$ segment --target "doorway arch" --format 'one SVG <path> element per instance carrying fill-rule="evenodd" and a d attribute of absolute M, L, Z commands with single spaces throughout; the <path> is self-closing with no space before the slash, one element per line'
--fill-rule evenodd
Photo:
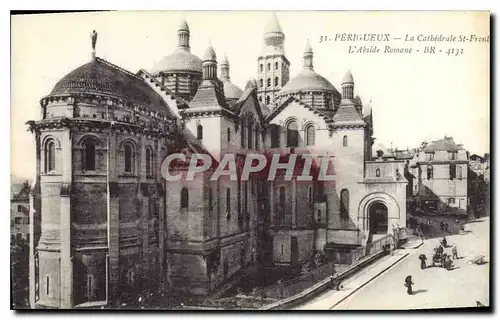
<path fill-rule="evenodd" d="M 379 201 L 374 201 L 376 202 L 371 203 L 368 209 L 369 229 L 370 234 L 388 234 L 388 210 L 387 206 L 383 203 Z"/>

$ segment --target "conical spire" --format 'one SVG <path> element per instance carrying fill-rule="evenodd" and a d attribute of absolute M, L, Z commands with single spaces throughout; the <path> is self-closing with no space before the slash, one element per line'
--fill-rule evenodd
<path fill-rule="evenodd" d="M 275 12 L 273 12 L 265 28 L 265 34 L 272 33 L 279 33 L 283 34 L 283 32 L 280 25 Z"/>
<path fill-rule="evenodd" d="M 285 36 L 278 21 L 277 17 L 275 13 L 273 13 L 270 18 L 264 30 L 264 41 L 266 47 L 273 47 L 283 51 Z"/>
<path fill-rule="evenodd" d="M 306 70 L 307 69 L 313 70 L 313 51 L 311 46 L 309 42 L 309 40 L 307 40 L 303 55 L 303 66 Z"/>
<path fill-rule="evenodd" d="M 230 75 L 229 73 L 230 67 L 227 56 L 225 53 L 220 63 L 221 71 L 221 80 L 225 81 L 229 81 L 230 79 Z"/>
<path fill-rule="evenodd" d="M 190 43 L 189 45 L 190 32 L 189 27 L 186 20 L 182 19 L 179 26 L 177 31 L 178 37 L 178 47 L 183 50 L 190 51 Z"/>
<path fill-rule="evenodd" d="M 347 83 L 354 83 L 353 77 L 351 72 L 349 69 L 344 76 L 342 83 L 342 84 Z"/>

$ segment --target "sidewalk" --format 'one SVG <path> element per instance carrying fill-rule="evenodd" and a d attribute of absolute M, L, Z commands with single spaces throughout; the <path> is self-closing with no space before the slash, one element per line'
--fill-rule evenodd
<path fill-rule="evenodd" d="M 371 281 L 396 264 L 408 256 L 410 254 L 405 250 L 398 250 L 393 254 L 382 258 L 365 269 L 355 274 L 342 282 L 343 289 L 339 291 L 334 290 L 330 290 L 316 298 L 294 309 L 297 310 L 321 310 L 330 309 L 341 302 Z"/>

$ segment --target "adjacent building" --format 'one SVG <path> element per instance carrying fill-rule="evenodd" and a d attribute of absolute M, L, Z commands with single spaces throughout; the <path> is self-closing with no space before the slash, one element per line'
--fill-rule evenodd
<path fill-rule="evenodd" d="M 29 224 L 30 224 L 29 215 L 29 200 L 30 186 L 28 181 L 20 184 L 13 184 L 11 187 L 11 204 L 10 213 L 11 211 L 10 220 L 10 234 L 11 244 L 16 244 L 22 242 L 29 243 L 30 239 Z"/>
<path fill-rule="evenodd" d="M 406 194 L 405 161 L 394 158 L 372 159 L 374 125 L 372 114 L 355 94 L 355 80 L 349 71 L 341 81 L 340 90 L 314 70 L 314 51 L 308 42 L 302 54 L 303 64 L 295 77 L 289 77 L 290 64 L 284 49 L 285 35 L 274 15 L 264 31 L 264 48 L 257 60 L 257 79 L 250 79 L 243 90 L 231 83 L 229 58 L 225 57 L 219 62 L 214 49 L 210 46 L 200 59 L 190 51 L 190 28 L 184 20 L 177 31 L 178 47 L 153 68 L 132 73 L 96 56 L 94 50 L 90 60 L 61 79 L 50 93 L 40 101 L 41 120 L 28 122 L 37 142 L 37 177 L 30 196 L 31 237 L 30 242 L 30 300 L 32 307 L 70 308 L 114 304 L 125 294 L 136 294 L 142 290 L 177 291 L 203 296 L 261 266 L 299 266 L 316 250 L 337 261 L 349 260 L 352 249 L 365 248 L 378 239 L 389 235 L 406 224 Z M 238 179 L 210 180 L 211 170 L 194 175 L 194 180 L 165 181 L 164 174 L 185 175 L 191 157 L 201 153 L 209 155 L 216 165 L 229 153 L 239 160 L 252 153 L 260 153 L 268 157 L 278 153 L 282 163 L 294 161 L 291 180 L 280 173 L 271 181 L 259 174 L 242 179 L 238 168 Z M 320 181 L 317 176 L 323 162 L 313 161 L 311 168 L 312 180 L 300 180 L 307 154 L 322 155 L 330 181 Z M 162 173 L 161 164 L 167 155 L 183 153 L 187 161 L 176 162 Z M 427 150 L 437 157 L 418 164 L 425 170 L 441 157 L 439 147 Z M 441 187 L 441 183 L 422 182 L 422 186 Z M 461 153 L 452 162 L 457 170 Z M 450 193 L 438 191 L 446 202 Z M 454 196 L 457 206 L 462 207 L 461 198 Z"/>

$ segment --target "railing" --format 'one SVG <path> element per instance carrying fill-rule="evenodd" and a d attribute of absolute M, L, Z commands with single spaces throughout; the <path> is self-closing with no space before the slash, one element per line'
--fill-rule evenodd
<path fill-rule="evenodd" d="M 283 299 L 297 294 L 303 291 L 317 283 L 335 274 L 345 270 L 350 266 L 344 265 L 337 265 L 333 263 L 329 263 L 314 270 L 295 278 L 282 283 L 279 283 L 275 285 L 258 290 L 252 293 L 252 297 L 259 297 L 263 299 Z"/>
<path fill-rule="evenodd" d="M 393 247 L 394 249 L 394 239 L 393 235 L 389 234 L 383 237 L 376 240 L 372 242 L 367 244 L 365 254 L 367 255 L 371 255 L 376 254 L 384 250 L 388 250 L 389 252 Z"/>

